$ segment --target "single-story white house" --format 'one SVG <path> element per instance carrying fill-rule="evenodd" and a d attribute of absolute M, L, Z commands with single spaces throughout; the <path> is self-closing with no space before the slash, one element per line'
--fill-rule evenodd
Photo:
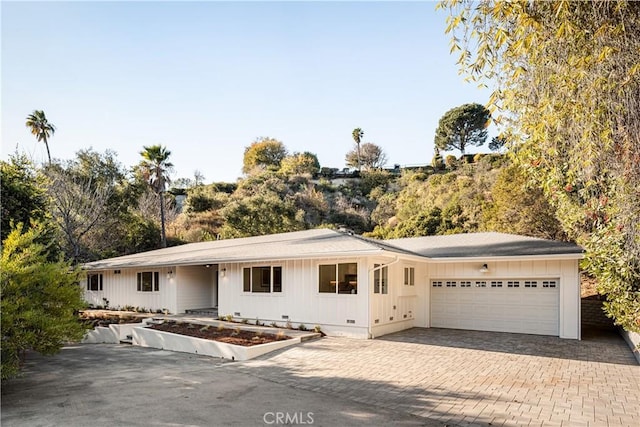
<path fill-rule="evenodd" d="M 269 323 L 304 325 L 311 328 L 318 324 L 326 334 L 370 338 L 413 327 L 434 327 L 549 335 L 580 340 L 580 283 L 578 263 L 584 251 L 574 244 L 500 233 L 479 233 L 409 238 L 381 241 L 327 229 L 315 229 L 271 235 L 196 243 L 97 261 L 85 264 L 87 275 L 85 297 L 90 304 L 103 305 L 106 298 L 111 306 L 135 306 L 178 313 L 186 310 L 218 306 L 220 314 Z"/>

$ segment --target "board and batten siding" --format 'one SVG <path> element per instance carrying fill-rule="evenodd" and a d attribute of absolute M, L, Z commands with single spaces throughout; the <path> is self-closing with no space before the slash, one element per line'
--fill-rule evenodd
<path fill-rule="evenodd" d="M 88 291 L 86 278 L 79 284 L 83 287 L 85 301 L 95 306 L 105 306 L 104 297 L 107 301 L 110 308 L 130 306 L 143 308 L 149 310 L 167 310 L 171 313 L 177 313 L 176 294 L 176 277 L 174 268 L 161 267 L 163 268 L 129 269 L 125 269 L 87 272 L 91 274 L 103 274 L 103 291 Z M 137 273 L 142 271 L 159 272 L 159 292 L 137 292 Z M 168 275 L 169 270 L 175 274 Z"/>
<path fill-rule="evenodd" d="M 309 260 L 289 260 L 235 264 L 220 264 L 219 269 L 226 269 L 225 277 L 219 277 L 219 316 L 232 315 L 237 318 L 256 320 L 269 324 L 273 322 L 283 325 L 288 321 L 294 326 L 304 324 L 309 330 L 319 324 L 323 332 L 333 335 L 341 335 L 368 338 L 368 264 L 365 258 L 328 258 Z M 319 264 L 358 263 L 358 294 L 327 294 L 319 292 Z M 282 293 L 252 293 L 243 291 L 243 267 L 282 266 Z"/>
<path fill-rule="evenodd" d="M 420 262 L 400 260 L 396 262 L 381 258 L 370 260 L 369 271 L 369 280 L 371 284 L 369 291 L 371 312 L 370 317 L 370 329 L 372 338 L 399 331 L 416 326 L 428 326 L 425 320 L 426 310 L 423 300 L 426 286 L 426 263 Z M 375 265 L 383 266 L 388 263 L 388 294 L 374 293 L 374 271 Z M 404 284 L 404 268 L 414 268 L 414 286 Z"/>
<path fill-rule="evenodd" d="M 208 268 L 204 266 L 185 266 L 183 267 L 177 267 L 176 271 L 177 291 L 177 313 L 183 313 L 188 309 L 208 308 L 212 306 L 214 286 L 213 274 L 217 271 L 213 268 Z"/>
<path fill-rule="evenodd" d="M 559 279 L 558 296 L 559 300 L 558 315 L 558 333 L 561 338 L 580 339 L 580 289 L 578 260 L 537 260 L 487 261 L 471 261 L 439 262 L 429 263 L 427 273 L 429 284 L 432 280 L 447 279 L 489 280 L 494 279 Z M 478 271 L 485 262 L 488 266 L 488 270 L 485 274 Z M 426 311 L 430 309 L 430 302 L 425 300 Z M 429 310 L 426 319 L 432 318 Z"/>

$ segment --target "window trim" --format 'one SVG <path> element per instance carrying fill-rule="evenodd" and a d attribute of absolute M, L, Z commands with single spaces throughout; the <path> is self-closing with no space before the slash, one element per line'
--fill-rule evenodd
<path fill-rule="evenodd" d="M 92 292 L 101 292 L 104 290 L 103 285 L 103 273 L 88 273 L 87 276 L 86 290 Z M 92 285 L 91 281 L 93 277 L 98 277 L 97 289 L 91 289 Z"/>
<path fill-rule="evenodd" d="M 140 271 L 136 273 L 137 281 L 137 292 L 146 293 L 155 293 L 160 292 L 160 286 L 159 288 L 160 280 L 160 272 L 156 270 L 152 270 L 150 271 Z M 147 274 L 151 274 L 151 290 L 144 290 L 143 288 L 142 275 L 146 273 Z"/>
<path fill-rule="evenodd" d="M 317 281 L 318 286 L 317 290 L 317 294 L 322 295 L 357 295 L 359 282 L 358 277 L 358 262 L 333 262 L 331 263 L 324 263 L 326 264 L 318 263 L 317 266 L 317 270 L 316 270 L 318 274 Z M 340 291 L 340 284 L 339 280 L 340 272 L 340 266 L 343 265 L 351 265 L 351 264 L 355 265 L 355 275 L 353 274 L 345 273 L 345 280 L 347 276 L 351 277 L 355 276 L 355 287 L 348 292 Z M 323 266 L 335 266 L 334 275 L 334 292 L 325 292 L 321 291 L 320 282 L 320 271 Z M 352 286 L 351 282 L 350 280 L 348 286 Z"/>
<path fill-rule="evenodd" d="M 388 265 L 374 264 L 373 294 L 382 295 L 388 295 L 389 286 L 388 273 Z"/>
<path fill-rule="evenodd" d="M 251 295 L 253 294 L 260 295 L 283 294 L 283 266 L 280 264 L 272 264 L 270 265 L 251 265 L 242 267 L 242 295 Z M 253 275 L 254 269 L 258 269 L 260 268 L 269 268 L 270 281 L 269 286 L 269 290 L 261 292 L 253 290 Z M 276 292 L 274 280 L 275 276 L 274 272 L 276 269 L 280 269 L 280 282 L 279 284 L 280 290 Z M 248 279 L 249 288 L 247 291 L 247 285 L 246 280 Z M 247 278 L 247 270 L 249 274 Z"/>
<path fill-rule="evenodd" d="M 411 266 L 405 266 L 404 269 L 404 285 L 407 286 L 415 286 L 415 267 Z"/>

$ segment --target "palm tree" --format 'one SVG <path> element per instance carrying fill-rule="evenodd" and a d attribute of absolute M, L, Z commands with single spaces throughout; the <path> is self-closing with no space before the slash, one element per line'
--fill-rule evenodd
<path fill-rule="evenodd" d="M 165 218 L 164 193 L 167 185 L 170 181 L 169 175 L 173 168 L 173 164 L 168 161 L 171 152 L 161 145 L 154 145 L 150 146 L 143 146 L 144 150 L 140 152 L 143 159 L 140 165 L 141 171 L 144 178 L 159 196 L 160 201 L 161 229 L 162 247 L 167 247 L 165 225 Z"/>
<path fill-rule="evenodd" d="M 27 117 L 26 126 L 30 129 L 32 134 L 35 135 L 38 141 L 43 141 L 46 147 L 49 164 L 51 164 L 51 157 L 48 142 L 49 137 L 55 133 L 55 127 L 53 124 L 49 123 L 43 110 L 35 110 Z"/>
<path fill-rule="evenodd" d="M 352 136 L 357 146 L 358 167 L 358 171 L 360 171 L 361 167 L 360 145 L 361 140 L 364 134 L 364 133 L 361 128 L 355 128 L 352 133 Z"/>

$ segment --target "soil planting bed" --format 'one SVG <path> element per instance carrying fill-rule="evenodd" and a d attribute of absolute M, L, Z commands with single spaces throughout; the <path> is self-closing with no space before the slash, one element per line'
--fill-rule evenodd
<path fill-rule="evenodd" d="M 251 346 L 290 339 L 290 337 L 285 335 L 278 335 L 267 333 L 261 333 L 239 329 L 219 328 L 215 326 L 201 325 L 189 323 L 180 323 L 173 321 L 169 321 L 161 324 L 152 325 L 148 328 L 156 330 L 188 336 L 217 341 L 242 346 Z"/>

